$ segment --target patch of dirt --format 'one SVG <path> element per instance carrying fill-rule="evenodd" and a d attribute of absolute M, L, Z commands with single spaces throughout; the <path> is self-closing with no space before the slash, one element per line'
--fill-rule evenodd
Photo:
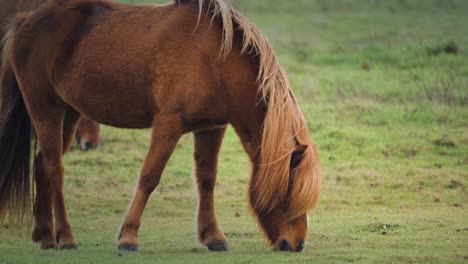
<path fill-rule="evenodd" d="M 371 70 L 371 68 L 370 64 L 366 63 L 362 63 L 364 64 L 361 64 L 360 68 L 363 70 L 367 71 Z"/>
<path fill-rule="evenodd" d="M 404 185 L 400 183 L 398 184 L 393 184 L 389 186 L 388 187 L 388 188 L 393 189 L 400 189 L 404 187 Z"/>
<path fill-rule="evenodd" d="M 452 140 L 447 137 L 443 137 L 438 139 L 437 139 L 432 142 L 434 145 L 444 147 L 452 147 L 450 148 L 456 147 L 456 144 Z"/>
<path fill-rule="evenodd" d="M 364 227 L 364 231 L 368 231 L 374 233 L 385 235 L 392 232 L 397 230 L 401 228 L 401 225 L 397 224 L 376 223 L 375 223 L 374 223 Z"/>
<path fill-rule="evenodd" d="M 237 238 L 235 237 L 244 238 L 250 238 L 255 237 L 256 233 L 250 232 L 228 232 L 224 234 L 227 235 L 225 236 L 232 238 Z"/>
<path fill-rule="evenodd" d="M 464 186 L 462 182 L 455 180 L 452 179 L 450 183 L 450 184 L 447 185 L 446 188 L 451 189 L 455 189 L 460 188 L 464 189 Z"/>
<path fill-rule="evenodd" d="M 338 176 L 337 176 L 336 175 L 334 184 L 338 184 L 343 183 L 346 185 L 348 185 L 352 182 L 351 181 L 348 177 Z"/>
<path fill-rule="evenodd" d="M 425 48 L 428 55 L 433 56 L 438 56 L 444 54 L 458 54 L 459 50 L 458 45 L 453 41 L 447 41 L 449 42 L 432 47 Z"/>
<path fill-rule="evenodd" d="M 407 149 L 402 149 L 402 153 L 406 156 L 405 157 L 409 158 L 410 157 L 416 156 L 416 155 L 419 151 L 419 149 L 417 148 L 411 148 Z"/>
<path fill-rule="evenodd" d="M 392 155 L 399 154 L 404 157 L 408 158 L 413 157 L 417 155 L 419 151 L 419 148 L 417 147 L 407 147 L 396 145 L 392 146 L 386 145 L 381 151 L 382 154 L 386 157 L 391 157 Z"/>

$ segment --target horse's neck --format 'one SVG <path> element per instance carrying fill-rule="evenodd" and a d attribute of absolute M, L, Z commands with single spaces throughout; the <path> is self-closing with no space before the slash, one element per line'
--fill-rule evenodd
<path fill-rule="evenodd" d="M 244 102 L 250 102 L 246 104 L 244 103 L 241 108 L 235 110 L 235 114 L 232 120 L 232 124 L 236 131 L 242 143 L 244 148 L 252 162 L 255 164 L 259 163 L 261 142 L 262 142 L 262 127 L 266 112 L 266 108 L 263 103 L 258 103 L 256 96 L 247 96 L 243 98 Z"/>
<path fill-rule="evenodd" d="M 251 160 L 254 164 L 259 161 L 259 157 L 262 135 L 262 126 L 265 118 L 266 108 L 265 103 L 260 101 L 260 95 L 258 91 L 258 74 L 259 68 L 258 63 L 258 59 L 247 53 L 241 53 L 242 44 L 235 42 L 232 53 L 226 60 L 223 66 L 223 78 L 226 85 L 228 96 L 228 102 L 231 107 L 231 122 L 241 140 L 242 143 Z"/>

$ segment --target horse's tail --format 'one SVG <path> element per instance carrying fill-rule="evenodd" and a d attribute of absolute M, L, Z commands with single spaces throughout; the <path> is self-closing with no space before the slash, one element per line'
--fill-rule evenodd
<path fill-rule="evenodd" d="M 11 224 L 20 224 L 24 223 L 25 218 L 30 222 L 32 198 L 32 186 L 30 177 L 31 161 L 31 146 L 33 131 L 28 113 L 14 72 L 10 60 L 14 37 L 15 29 L 25 18 L 18 18 L 10 27 L 3 40 L 2 63 L 0 70 L 0 181 L 0 223 L 3 223 L 8 213 Z"/>

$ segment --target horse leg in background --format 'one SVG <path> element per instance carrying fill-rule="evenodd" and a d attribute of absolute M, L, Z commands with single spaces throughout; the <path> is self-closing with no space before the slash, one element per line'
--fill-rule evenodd
<path fill-rule="evenodd" d="M 76 136 L 75 134 L 76 141 L 82 150 L 88 150 L 93 149 L 97 147 L 101 144 L 100 131 L 100 126 L 97 122 L 90 120 L 86 118 L 82 118 L 80 121 L 76 130 Z"/>
<path fill-rule="evenodd" d="M 67 218 L 66 213 L 63 190 L 63 172 L 61 176 L 58 180 L 55 192 L 54 206 L 55 218 L 55 231 L 57 244 L 60 249 L 74 249 L 78 246 L 72 234 L 71 227 Z M 68 151 L 71 146 L 73 142 L 73 137 L 75 133 L 78 122 L 80 119 L 80 114 L 73 109 L 70 109 L 66 112 L 63 124 L 63 146 L 62 153 L 64 154 Z"/>
<path fill-rule="evenodd" d="M 163 170 L 177 143 L 184 132 L 182 117 L 177 114 L 170 114 L 158 113 L 153 122 L 153 126 L 151 142 L 148 152 L 146 156 L 137 187 L 134 194 L 133 199 L 122 224 L 117 234 L 117 241 L 119 250 L 132 251 L 138 251 L 138 232 L 141 222 L 141 217 L 145 206 L 150 195 L 159 183 Z"/>
<path fill-rule="evenodd" d="M 197 132 L 194 133 L 195 145 L 194 157 L 196 165 L 196 179 L 199 196 L 197 218 L 197 236 L 198 240 L 208 247 L 212 251 L 229 251 L 230 249 L 225 236 L 219 227 L 216 218 L 214 206 L 214 189 L 216 182 L 218 156 L 226 128 Z"/>
<path fill-rule="evenodd" d="M 64 119 L 69 119 L 68 114 L 66 115 L 66 106 L 61 103 L 57 103 L 46 108 L 36 109 L 31 106 L 30 112 L 31 120 L 34 125 L 40 147 L 40 151 L 36 158 L 36 171 L 35 175 L 37 186 L 37 191 L 34 208 L 35 224 L 33 232 L 33 240 L 41 243 L 41 248 L 45 249 L 57 247 L 57 240 L 59 243 L 59 248 L 64 249 L 76 248 L 76 242 L 73 237 L 66 215 L 63 198 L 63 176 L 64 170 L 62 160 L 62 154 L 64 150 L 64 140 L 62 137 L 64 134 Z M 59 238 L 55 235 L 52 217 L 52 201 L 54 201 L 55 211 L 57 222 L 57 227 Z M 78 120 L 79 116 L 71 119 Z M 70 128 L 67 128 L 69 134 Z"/>

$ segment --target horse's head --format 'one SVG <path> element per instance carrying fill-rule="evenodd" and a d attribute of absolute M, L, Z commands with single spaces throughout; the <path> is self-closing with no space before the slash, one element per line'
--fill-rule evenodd
<path fill-rule="evenodd" d="M 304 248 L 308 230 L 308 218 L 307 214 L 302 215 L 292 220 L 288 220 L 288 213 L 281 209 L 276 209 L 264 215 L 259 215 L 259 222 L 275 250 L 301 252 Z"/>
<path fill-rule="evenodd" d="M 79 145 L 81 149 L 86 150 L 94 149 L 95 148 L 101 144 L 101 139 L 99 133 L 99 124 L 95 122 L 85 118 L 83 118 L 79 123 L 78 127 L 77 128 L 75 137 L 78 145 Z"/>
<path fill-rule="evenodd" d="M 259 198 L 255 193 L 251 193 L 252 203 L 257 214 L 260 225 L 271 243 L 274 249 L 278 250 L 299 252 L 303 250 L 307 236 L 308 226 L 308 218 L 307 211 L 313 207 L 318 197 L 317 184 L 317 180 L 312 176 L 320 174 L 315 169 L 316 161 L 313 159 L 314 155 L 315 146 L 309 145 L 300 145 L 294 150 L 287 161 L 287 166 L 288 174 L 286 191 L 284 195 L 278 193 L 274 196 L 280 199 L 271 201 L 274 206 L 269 206 L 267 212 L 259 208 L 255 209 L 255 204 L 260 204 L 255 199 Z M 275 184 L 282 184 L 275 181 L 275 177 L 271 177 L 272 180 L 270 185 L 264 188 L 276 188 Z M 274 173 L 274 171 L 269 172 Z"/>

